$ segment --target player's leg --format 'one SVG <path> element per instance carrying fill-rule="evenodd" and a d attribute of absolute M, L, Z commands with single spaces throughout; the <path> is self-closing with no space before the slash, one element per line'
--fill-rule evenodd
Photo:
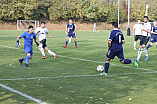
<path fill-rule="evenodd" d="M 147 61 L 148 59 L 148 54 L 146 46 L 149 40 L 149 37 L 147 37 L 144 44 L 143 43 L 143 48 L 146 56 L 145 57 L 144 61 Z"/>
<path fill-rule="evenodd" d="M 150 43 L 147 47 L 146 49 L 148 50 L 149 47 L 150 49 L 151 45 L 152 47 L 154 40 L 155 42 L 154 37 L 155 39 L 154 35 L 151 35 Z"/>
<path fill-rule="evenodd" d="M 134 50 L 136 50 L 136 45 L 138 38 L 138 37 L 139 36 L 135 35 L 134 47 Z"/>
<path fill-rule="evenodd" d="M 69 36 L 69 33 L 66 40 L 65 46 L 62 47 L 67 48 L 68 41 L 71 36 Z"/>
<path fill-rule="evenodd" d="M 142 46 L 144 42 L 144 37 L 142 35 L 140 42 L 139 50 L 138 51 L 138 55 L 136 59 L 134 60 L 139 61 L 142 53 Z"/>
<path fill-rule="evenodd" d="M 46 45 L 45 49 L 49 54 L 54 56 L 55 59 L 57 55 L 58 54 L 56 54 L 47 48 L 47 47 Z"/>
<path fill-rule="evenodd" d="M 42 42 L 41 44 L 40 42 L 39 49 L 41 51 L 42 55 L 42 59 L 46 59 L 45 53 L 44 50 Z"/>
<path fill-rule="evenodd" d="M 75 44 L 75 48 L 77 48 L 77 43 L 75 34 L 75 32 L 72 36 L 74 40 Z"/>
<path fill-rule="evenodd" d="M 72 35 L 69 39 L 69 43 L 71 43 Z"/>

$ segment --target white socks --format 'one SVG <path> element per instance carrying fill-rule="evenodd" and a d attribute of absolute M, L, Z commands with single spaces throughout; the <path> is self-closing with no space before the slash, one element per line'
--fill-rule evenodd
<path fill-rule="evenodd" d="M 55 55 L 57 54 L 54 53 L 50 50 L 48 50 L 48 53 L 54 56 Z"/>
<path fill-rule="evenodd" d="M 144 51 L 146 55 L 147 57 L 148 55 L 147 49 L 144 49 Z"/>
<path fill-rule="evenodd" d="M 71 43 L 71 41 L 72 37 L 69 38 L 69 43 Z"/>
<path fill-rule="evenodd" d="M 45 55 L 44 50 L 41 44 L 39 47 L 39 49 L 41 52 L 44 57 Z"/>
<path fill-rule="evenodd" d="M 140 59 L 142 53 L 142 49 L 140 48 L 139 47 L 138 55 L 137 59 Z"/>
<path fill-rule="evenodd" d="M 134 49 L 136 49 L 136 42 L 134 42 Z"/>

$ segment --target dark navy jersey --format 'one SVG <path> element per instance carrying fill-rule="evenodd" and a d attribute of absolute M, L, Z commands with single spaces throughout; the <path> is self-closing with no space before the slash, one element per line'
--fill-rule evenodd
<path fill-rule="evenodd" d="M 36 39 L 36 36 L 34 32 L 31 34 L 28 33 L 28 31 L 19 36 L 22 38 L 24 38 L 24 48 L 25 46 L 28 47 L 33 47 L 33 39 Z"/>
<path fill-rule="evenodd" d="M 109 40 L 111 40 L 111 45 L 110 49 L 113 50 L 117 49 L 120 50 L 118 49 L 123 49 L 122 45 L 122 41 L 124 41 L 124 37 L 122 32 L 119 30 L 115 30 L 111 31 L 111 32 L 109 36 Z"/>
<path fill-rule="evenodd" d="M 67 23 L 68 33 L 73 33 L 76 27 L 74 23 L 70 24 L 69 22 L 68 25 Z"/>
<path fill-rule="evenodd" d="M 152 26 L 151 31 L 152 32 L 157 33 L 157 26 Z"/>

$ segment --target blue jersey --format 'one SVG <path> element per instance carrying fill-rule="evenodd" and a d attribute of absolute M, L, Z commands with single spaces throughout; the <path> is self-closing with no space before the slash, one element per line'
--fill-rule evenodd
<path fill-rule="evenodd" d="M 33 47 L 33 39 L 36 39 L 36 36 L 34 32 L 31 34 L 30 34 L 27 32 L 29 31 L 25 32 L 21 35 L 19 36 L 22 38 L 24 38 L 24 47 Z"/>
<path fill-rule="evenodd" d="M 71 35 L 74 31 L 76 27 L 74 23 L 70 24 L 71 23 L 67 24 L 68 32 L 69 33 L 71 33 Z"/>
<path fill-rule="evenodd" d="M 157 33 L 157 26 L 152 26 L 151 31 L 152 32 L 153 32 Z M 152 34 L 150 35 L 154 35 L 156 34 Z"/>
<path fill-rule="evenodd" d="M 119 30 L 114 30 L 112 31 L 111 32 L 109 38 L 110 41 L 111 39 L 111 45 L 110 50 L 115 50 L 116 49 L 120 50 L 123 49 L 122 45 L 122 41 L 124 41 L 124 37 L 122 32 Z"/>

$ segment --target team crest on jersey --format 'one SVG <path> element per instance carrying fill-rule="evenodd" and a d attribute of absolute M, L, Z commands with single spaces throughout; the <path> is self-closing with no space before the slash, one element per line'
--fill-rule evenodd
<path fill-rule="evenodd" d="M 30 37 L 33 38 L 33 36 Z"/>

